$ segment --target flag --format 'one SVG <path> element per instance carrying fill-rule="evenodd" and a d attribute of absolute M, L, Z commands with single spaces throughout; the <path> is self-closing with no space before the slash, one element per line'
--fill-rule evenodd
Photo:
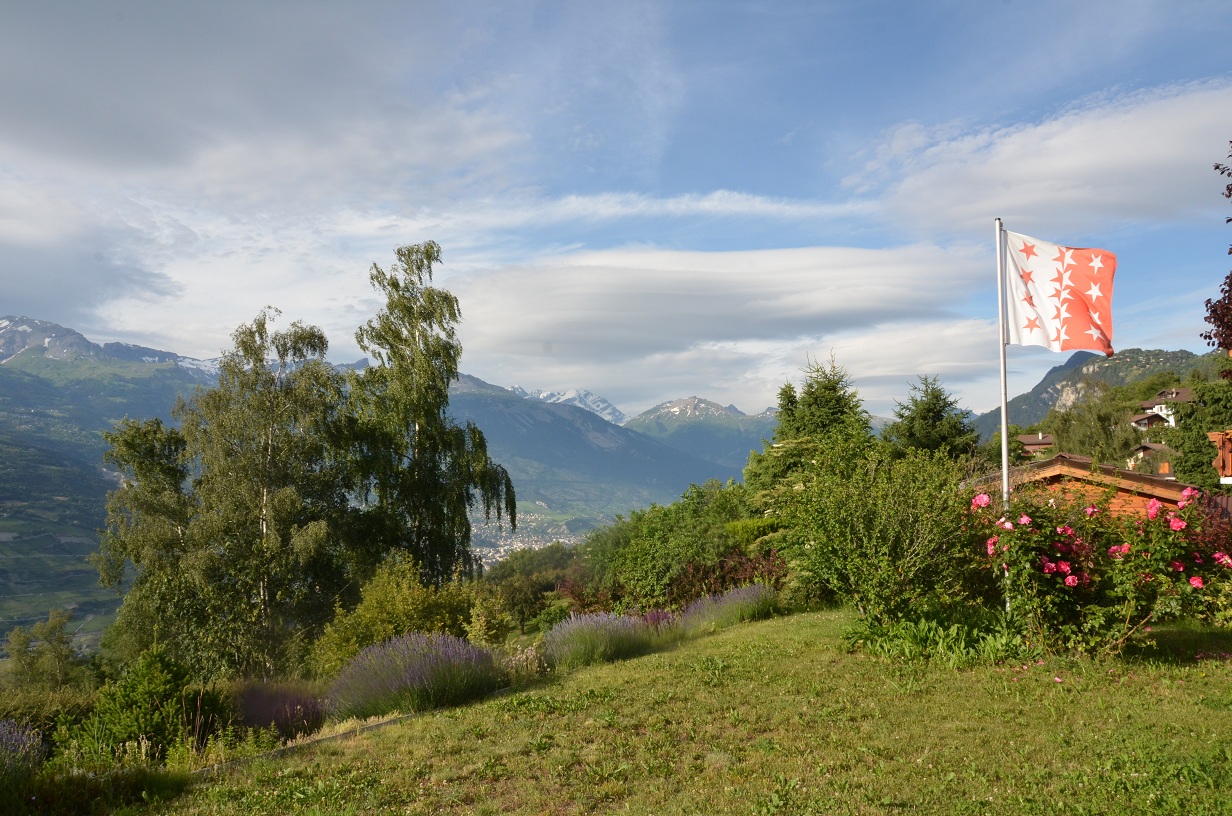
<path fill-rule="evenodd" d="M 1116 255 L 1101 249 L 1069 247 L 1050 243 L 1007 231 L 1007 317 L 1008 343 L 1018 345 L 1041 345 L 1053 351 L 1094 350 L 1112 356 L 1112 325 L 1111 302 Z"/>

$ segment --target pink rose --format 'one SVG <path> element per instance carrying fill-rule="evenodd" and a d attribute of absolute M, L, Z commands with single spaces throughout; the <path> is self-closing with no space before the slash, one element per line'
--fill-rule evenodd
<path fill-rule="evenodd" d="M 1071 566 L 1069 562 L 1063 561 L 1058 561 L 1056 565 L 1057 571 L 1065 575 L 1070 575 L 1071 571 Z"/>
<path fill-rule="evenodd" d="M 1065 579 L 1064 583 L 1068 587 L 1074 587 L 1078 585 L 1079 580 L 1076 575 L 1068 575 Z"/>
<path fill-rule="evenodd" d="M 1061 535 L 1068 536 L 1072 536 L 1074 531 L 1069 525 L 1064 525 L 1056 527 L 1056 532 Z"/>
<path fill-rule="evenodd" d="M 1084 511 L 1088 518 L 1092 517 L 1098 513 L 1098 509 L 1095 505 L 1091 505 L 1086 507 Z"/>
<path fill-rule="evenodd" d="M 998 521 L 997 526 L 998 526 L 1006 530 L 1013 530 L 1015 525 L 1011 522 L 1003 518 Z"/>
<path fill-rule="evenodd" d="M 1162 506 L 1158 499 L 1153 498 L 1148 502 L 1147 509 L 1147 514 L 1149 519 L 1154 520 L 1157 516 Z"/>
<path fill-rule="evenodd" d="M 1115 559 L 1121 559 L 1124 555 L 1128 553 L 1130 548 L 1128 544 L 1122 544 L 1122 545 L 1110 547 L 1108 551 L 1109 556 Z"/>
<path fill-rule="evenodd" d="M 1199 576 L 1193 576 L 1189 578 L 1189 582 L 1193 588 L 1198 589 L 1202 589 L 1204 585 L 1203 579 Z"/>
<path fill-rule="evenodd" d="M 1179 531 L 1183 530 L 1187 527 L 1187 523 L 1182 519 L 1173 514 L 1169 514 L 1169 525 L 1172 531 Z"/>
<path fill-rule="evenodd" d="M 1216 552 L 1213 556 L 1215 563 L 1221 566 L 1232 568 L 1232 557 L 1222 552 Z"/>
<path fill-rule="evenodd" d="M 1188 487 L 1183 490 L 1182 495 L 1186 501 L 1192 501 L 1196 499 L 1201 495 L 1201 491 L 1191 487 Z"/>
<path fill-rule="evenodd" d="M 1018 525 L 1029 525 L 1032 521 L 1030 517 L 1023 513 L 1018 520 Z"/>
<path fill-rule="evenodd" d="M 987 540 L 986 545 L 987 554 L 990 556 L 994 555 L 996 551 L 996 545 L 998 541 L 998 536 L 992 536 Z"/>
<path fill-rule="evenodd" d="M 972 509 L 983 508 L 987 507 L 990 503 L 990 496 L 984 492 L 976 495 L 972 500 Z"/>
<path fill-rule="evenodd" d="M 1049 561 L 1046 557 L 1041 558 L 1042 563 L 1042 567 L 1044 574 L 1054 574 L 1057 570 L 1057 565 L 1053 562 Z"/>
<path fill-rule="evenodd" d="M 1184 565 L 1182 562 L 1174 560 L 1175 561 L 1170 562 L 1170 566 L 1174 571 L 1179 572 L 1184 572 Z"/>

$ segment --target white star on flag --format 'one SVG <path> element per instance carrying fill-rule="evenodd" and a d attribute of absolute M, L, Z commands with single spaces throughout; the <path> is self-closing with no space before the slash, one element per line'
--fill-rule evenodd
<path fill-rule="evenodd" d="M 1086 349 L 1100 351 L 1111 357 L 1112 321 L 1110 304 L 1117 257 L 1106 250 L 1061 246 L 1007 231 L 1008 343 L 1019 345 L 1040 345 L 1055 351 Z M 1071 290 L 1084 294 L 1086 299 L 1076 298 Z"/>

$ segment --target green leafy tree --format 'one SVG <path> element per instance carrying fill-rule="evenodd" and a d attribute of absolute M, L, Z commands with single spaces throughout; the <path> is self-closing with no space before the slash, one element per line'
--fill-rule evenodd
<path fill-rule="evenodd" d="M 790 382 L 783 385 L 778 394 L 778 421 L 773 442 L 760 452 L 752 452 L 743 474 L 745 484 L 755 493 L 769 490 L 815 459 L 819 451 L 839 440 L 853 440 L 862 445 L 872 441 L 871 420 L 846 370 L 831 359 L 826 366 L 811 360 L 805 370 L 805 380 L 798 392 Z"/>
<path fill-rule="evenodd" d="M 83 661 L 72 645 L 72 634 L 66 629 L 73 616 L 68 610 L 52 609 L 47 620 L 35 623 L 28 628 L 15 626 L 8 634 L 6 647 L 10 660 L 7 680 L 12 687 L 27 690 L 51 691 L 67 686 L 82 685 L 88 682 L 89 676 Z"/>
<path fill-rule="evenodd" d="M 1213 465 L 1218 453 L 1216 446 L 1207 436 L 1207 432 L 1232 430 L 1232 382 L 1221 379 L 1193 385 L 1193 400 L 1173 405 L 1177 426 L 1163 430 L 1163 441 L 1173 451 L 1172 464 L 1177 480 L 1197 486 L 1208 492 L 1227 493 L 1228 486 L 1220 484 L 1218 474 Z"/>
<path fill-rule="evenodd" d="M 1124 468 L 1131 453 L 1143 440 L 1142 433 L 1130 423 L 1138 404 L 1126 388 L 1112 388 L 1097 381 L 1091 381 L 1082 400 L 1064 410 L 1052 409 L 1040 426 L 1055 436 L 1057 450 L 1064 452 L 1089 457 L 1099 463 Z"/>
<path fill-rule="evenodd" d="M 970 420 L 968 412 L 959 407 L 957 400 L 942 387 L 936 377 L 920 376 L 919 383 L 911 386 L 911 394 L 906 403 L 897 403 L 894 412 L 895 420 L 883 430 L 882 437 L 899 455 L 909 449 L 943 452 L 953 457 L 968 455 L 974 452 L 979 442 L 979 436 Z"/>
<path fill-rule="evenodd" d="M 447 414 L 450 383 L 457 380 L 461 348 L 454 329 L 460 317 L 458 299 L 447 291 L 430 286 L 434 264 L 440 261 L 440 247 L 433 242 L 397 248 L 396 261 L 387 271 L 374 263 L 369 281 L 386 299 L 385 308 L 357 332 L 358 344 L 378 362 L 352 380 L 352 398 L 355 409 L 354 460 L 362 530 L 385 551 L 406 551 L 420 566 L 425 581 L 438 585 L 458 573 L 472 573 L 476 564 L 470 548 L 471 513 L 481 509 L 485 517 L 507 517 L 511 526 L 516 525 L 516 502 L 513 484 L 506 470 L 489 457 L 483 433 L 472 423 L 456 424 Z"/>
<path fill-rule="evenodd" d="M 293 664 L 332 614 L 336 597 L 348 581 L 347 553 L 337 530 L 348 507 L 345 472 L 334 441 L 346 403 L 343 378 L 323 359 L 328 345 L 321 330 L 294 322 L 286 331 L 271 331 L 275 310 L 266 310 L 233 333 L 234 347 L 223 356 L 218 386 L 177 405 L 173 413 L 181 427 L 170 429 L 158 421 L 123 421 L 106 437 L 112 446 L 106 457 L 124 472 L 126 483 L 109 497 L 107 525 L 96 561 L 105 584 L 121 588 L 127 563 L 136 568 L 132 583 L 116 624 L 127 632 L 130 649 L 139 651 L 151 645 L 156 635 L 199 676 L 274 676 Z"/>

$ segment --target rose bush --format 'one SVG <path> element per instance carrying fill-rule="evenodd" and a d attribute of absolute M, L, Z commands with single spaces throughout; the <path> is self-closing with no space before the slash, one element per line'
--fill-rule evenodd
<path fill-rule="evenodd" d="M 1203 533 L 1218 522 L 1218 512 L 1190 487 L 1175 511 L 1152 499 L 1144 513 L 1113 515 L 1106 505 L 1111 496 L 1095 502 L 1056 489 L 1028 488 L 1014 496 L 1012 515 L 983 493 L 974 496 L 969 507 L 975 533 L 983 540 L 977 555 L 1003 584 L 1010 616 L 1021 624 L 1035 643 L 1049 650 L 1115 653 L 1151 622 L 1189 615 L 1211 617 L 1212 598 L 1228 597 L 1224 587 L 1232 583 L 1232 558 L 1225 551 L 1227 538 Z"/>

